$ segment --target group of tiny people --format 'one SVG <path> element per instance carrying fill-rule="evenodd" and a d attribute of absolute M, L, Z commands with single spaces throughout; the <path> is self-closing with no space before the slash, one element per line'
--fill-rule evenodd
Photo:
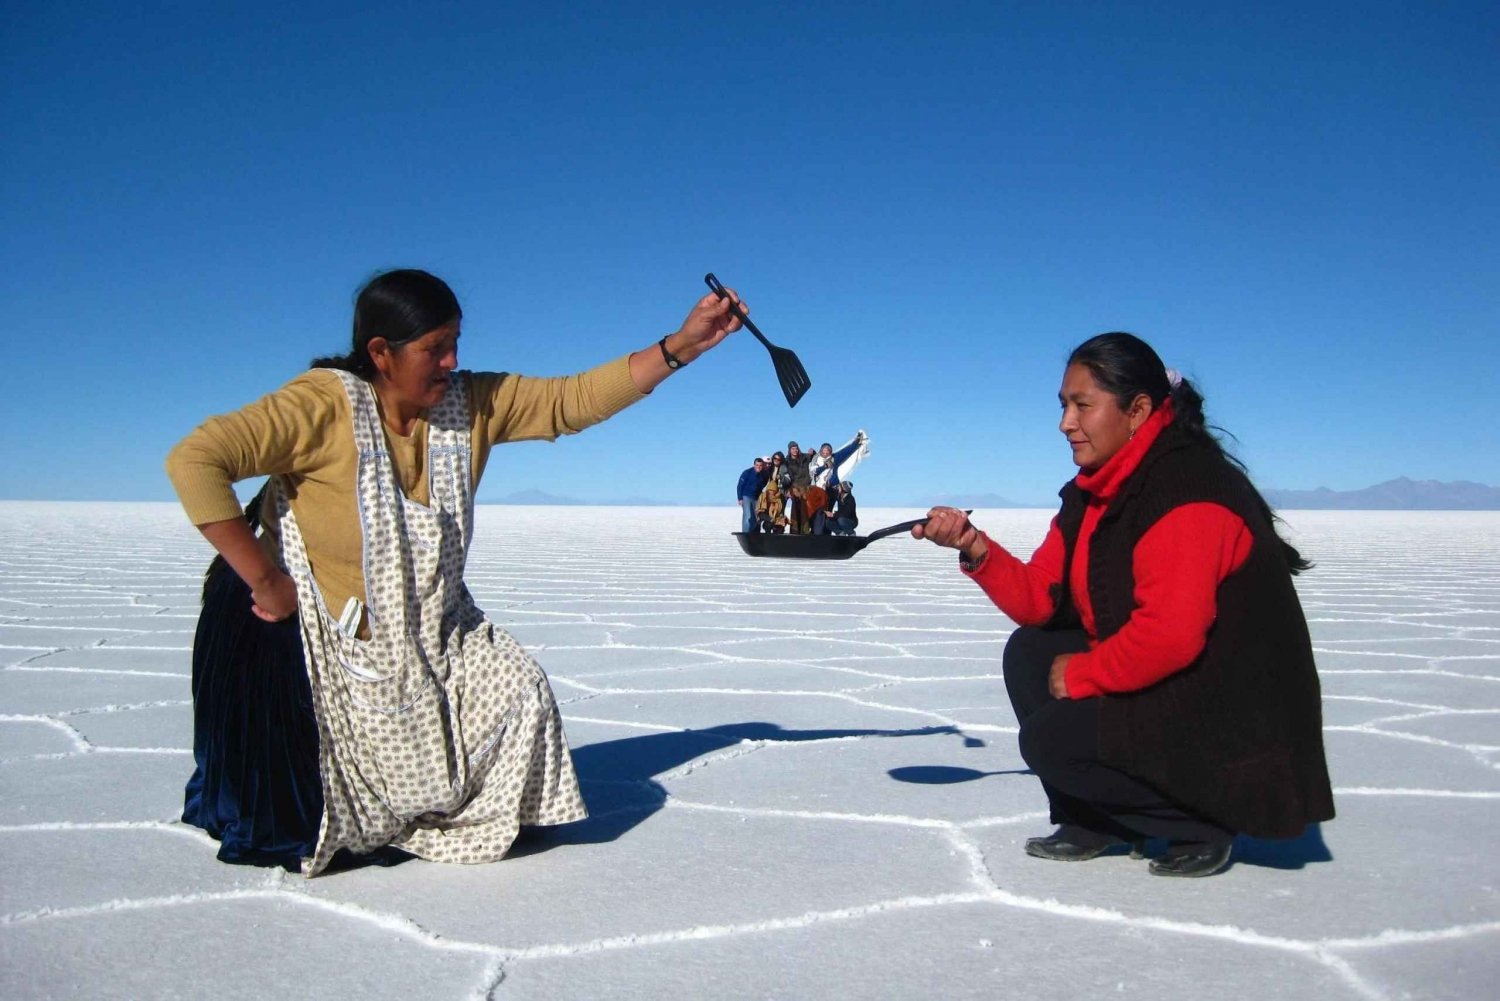
<path fill-rule="evenodd" d="M 741 531 L 746 534 L 853 535 L 858 524 L 857 506 L 852 483 L 846 476 L 869 451 L 869 439 L 862 429 L 848 442 L 837 449 L 825 441 L 816 452 L 804 452 L 795 440 L 789 441 L 785 452 L 777 451 L 768 456 L 757 456 L 739 477 L 736 494 L 741 513 Z"/>
<path fill-rule="evenodd" d="M 476 488 L 496 445 L 575 434 L 624 410 L 738 330 L 737 294 L 703 296 L 673 333 L 581 374 L 552 378 L 457 369 L 463 311 L 448 285 L 423 270 L 379 273 L 357 293 L 349 352 L 313 360 L 311 368 L 257 401 L 206 421 L 172 449 L 166 467 L 188 516 L 219 554 L 208 572 L 193 651 L 194 771 L 186 787 L 184 819 L 213 835 L 225 862 L 283 866 L 313 876 L 342 860 L 364 863 L 388 854 L 470 864 L 505 857 L 522 826 L 567 824 L 588 815 L 547 674 L 513 637 L 479 611 L 463 581 Z M 1016 624 L 1003 653 L 1004 682 L 1019 725 L 1019 753 L 1040 781 L 1057 830 L 1024 843 L 1030 857 L 1077 862 L 1165 841 L 1148 870 L 1158 876 L 1209 876 L 1227 866 L 1236 835 L 1293 839 L 1334 812 L 1322 741 L 1319 681 L 1293 577 L 1310 564 L 1276 533 L 1274 513 L 1205 423 L 1201 394 L 1131 333 L 1090 337 L 1063 365 L 1060 426 L 1077 469 L 1042 545 L 1027 559 L 1013 554 L 956 508 L 934 508 L 912 535 L 958 551 L 958 567 Z M 795 442 L 746 470 L 739 493 L 745 530 L 852 531 L 856 522 L 851 487 L 838 465 L 867 446 L 862 432 L 846 446 L 805 455 Z M 242 509 L 232 484 L 268 476 L 256 501 Z"/>

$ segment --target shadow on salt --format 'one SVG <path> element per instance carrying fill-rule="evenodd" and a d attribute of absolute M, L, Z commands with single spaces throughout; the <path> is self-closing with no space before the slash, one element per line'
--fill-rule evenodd
<path fill-rule="evenodd" d="M 673 771 L 700 757 L 734 747 L 748 740 L 783 743 L 857 737 L 892 737 L 962 734 L 955 726 L 938 726 L 890 730 L 868 729 L 817 729 L 789 730 L 770 722 L 744 722 L 703 729 L 651 733 L 580 746 L 572 749 L 573 762 L 590 811 L 588 820 L 550 828 L 525 828 L 510 853 L 512 857 L 528 855 L 562 845 L 596 844 L 614 841 L 662 808 L 668 793 L 653 777 Z"/>

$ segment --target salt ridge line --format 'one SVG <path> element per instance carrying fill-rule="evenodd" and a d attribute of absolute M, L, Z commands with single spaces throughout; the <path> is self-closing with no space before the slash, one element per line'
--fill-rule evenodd
<path fill-rule="evenodd" d="M 191 757 L 193 752 L 190 748 L 176 747 L 157 748 L 153 747 L 102 746 L 95 746 L 92 753 L 108 755 L 142 754 L 151 755 L 171 755 Z"/>
<path fill-rule="evenodd" d="M 0 768 L 25 762 L 63 760 L 89 755 L 132 754 L 192 756 L 191 750 L 180 748 L 165 748 L 102 746 L 91 746 L 85 749 L 47 753 L 39 753 L 16 758 L 0 759 Z"/>
<path fill-rule="evenodd" d="M 474 953 L 495 957 L 501 954 L 498 947 L 442 937 L 423 929 L 410 919 L 316 896 L 278 884 L 262 888 L 252 888 L 144 898 L 121 898 L 96 904 L 69 908 L 43 909 L 0 916 L 0 926 L 91 916 L 240 900 L 264 900 L 291 901 L 320 910 L 356 919 L 440 950 L 465 953 Z"/>
<path fill-rule="evenodd" d="M 1500 716 L 1500 709 L 1473 709 L 1453 707 L 1428 707 L 1425 711 L 1379 718 L 1367 721 L 1367 725 L 1377 726 L 1394 723 L 1433 720 L 1455 716 L 1476 716 L 1491 715 Z"/>
<path fill-rule="evenodd" d="M 9 629 L 60 632 L 85 632 L 96 635 L 101 632 L 120 633 L 131 635 L 149 635 L 167 630 L 128 629 L 123 627 L 103 626 L 80 626 L 56 624 L 43 621 L 30 620 L 23 622 L 5 622 L 0 624 Z"/>
<path fill-rule="evenodd" d="M 1471 674 L 1433 669 L 1422 670 L 1412 669 L 1395 669 L 1389 670 L 1373 669 L 1331 669 L 1319 668 L 1319 676 L 1358 675 L 1377 675 L 1433 677 L 1492 682 L 1500 682 L 1500 676 L 1480 674 Z"/>
<path fill-rule="evenodd" d="M 1388 658 L 1436 663 L 1453 660 L 1500 660 L 1500 654 L 1461 654 L 1435 655 L 1386 650 L 1350 649 L 1337 649 L 1317 644 L 1329 642 L 1325 641 L 1314 642 L 1314 654 L 1344 657 L 1357 657 Z M 1342 670 L 1351 674 L 1357 671 L 1379 671 L 1374 668 L 1347 668 Z M 1320 668 L 1320 673 L 1327 673 L 1325 669 Z M 1489 643 L 1494 642 L 1486 640 L 1481 642 Z"/>
<path fill-rule="evenodd" d="M 175 820 L 160 821 L 144 820 L 128 821 L 55 821 L 24 824 L 0 825 L 0 834 L 17 833 L 37 833 L 141 830 L 153 832 L 164 832 L 184 836 L 216 850 L 219 843 L 202 830 Z"/>
<path fill-rule="evenodd" d="M 173 678 L 188 678 L 189 674 L 182 672 L 148 671 L 132 669 L 86 668 L 66 666 L 39 666 L 27 664 L 18 664 L 0 668 L 0 673 L 7 671 L 42 673 L 68 673 L 118 675 Z"/>
<path fill-rule="evenodd" d="M 1410 621 L 1404 618 L 1396 619 L 1385 617 L 1355 618 L 1309 615 L 1305 618 L 1309 624 L 1344 624 L 1397 626 L 1418 631 L 1426 630 L 1433 631 L 1453 628 L 1440 623 Z M 1387 640 L 1396 640 L 1407 639 L 1420 641 L 1432 637 L 1426 636 L 1415 636 L 1411 637 L 1383 637 Z M 1459 629 L 1484 629 L 1492 627 L 1474 626 L 1460 626 Z M 1423 613 L 1414 613 L 1414 619 Z M 1424 617 L 1435 617 L 1430 614 Z"/>
<path fill-rule="evenodd" d="M 1487 766 L 1500 769 L 1500 763 L 1492 763 L 1485 760 L 1482 756 L 1494 750 L 1494 745 L 1463 744 L 1421 734 L 1410 733 L 1405 731 L 1375 728 L 1370 724 L 1358 725 L 1325 725 L 1324 732 L 1354 732 L 1386 737 L 1468 753 Z"/>
<path fill-rule="evenodd" d="M 702 687 L 651 689 L 595 688 L 578 684 L 574 681 L 575 686 L 584 688 L 596 696 L 613 695 L 700 694 L 712 694 L 742 696 L 809 697 L 829 698 L 858 705 L 863 707 L 926 717 L 956 728 L 979 729 L 981 724 L 966 725 L 934 711 L 865 701 L 841 691 L 740 689 L 725 689 Z"/>
<path fill-rule="evenodd" d="M 74 745 L 74 753 L 90 752 L 94 748 L 81 733 L 71 726 L 50 716 L 34 714 L 0 714 L 0 722 L 25 723 L 41 724 L 62 732 Z"/>
<path fill-rule="evenodd" d="M 973 629 L 918 629 L 911 627 L 884 627 L 863 625 L 856 628 L 844 628 L 816 631 L 804 628 L 764 628 L 748 626 L 687 624 L 640 625 L 599 622 L 575 623 L 520 623 L 510 622 L 504 628 L 525 633 L 533 631 L 588 625 L 607 630 L 648 634 L 654 630 L 666 630 L 677 632 L 688 629 L 727 634 L 747 634 L 748 640 L 732 636 L 688 646 L 711 645 L 725 645 L 772 640 L 807 639 L 843 640 L 854 644 L 888 647 L 909 645 L 922 647 L 960 642 L 1001 642 L 1011 634 L 1010 630 L 1001 631 Z M 865 638 L 871 632 L 888 628 L 899 628 L 902 632 L 932 635 L 933 639 L 873 640 Z M 139 630 L 136 634 L 149 635 L 166 630 Z M 937 638 L 948 635 L 951 639 Z"/>
<path fill-rule="evenodd" d="M 64 719 L 72 717 L 115 712 L 122 712 L 153 708 L 192 706 L 192 699 L 181 699 L 177 700 L 161 700 L 124 704 L 111 704 L 102 706 L 60 710 L 50 715 Z"/>
<path fill-rule="evenodd" d="M 724 654 L 714 651 L 684 648 L 643 647 L 619 645 L 611 646 L 555 646 L 533 645 L 532 650 L 551 652 L 587 652 L 595 650 L 626 650 L 646 652 L 668 651 L 686 655 L 702 655 L 708 659 L 660 667 L 630 669 L 622 668 L 585 674 L 572 671 L 574 677 L 603 677 L 623 674 L 662 673 L 693 668 L 728 664 L 797 667 L 853 674 L 897 683 L 939 680 L 988 680 L 1002 678 L 1000 673 L 954 676 L 943 678 L 926 675 L 901 675 L 882 671 L 864 670 L 828 662 L 854 660 L 940 662 L 946 660 L 975 660 L 971 657 L 948 658 L 908 654 L 885 657 L 843 655 L 820 658 L 800 657 L 772 660 L 762 657 L 747 657 Z"/>
<path fill-rule="evenodd" d="M 1382 1001 L 1386 996 L 1362 979 L 1349 963 L 1327 951 L 1318 943 L 1265 935 L 1231 926 L 1212 926 L 1152 917 L 1134 917 L 1106 909 L 1064 904 L 1057 901 L 1023 897 L 994 888 L 969 892 L 898 898 L 874 903 L 732 925 L 706 925 L 684 930 L 603 938 L 571 946 L 540 946 L 506 952 L 506 962 L 542 958 L 566 958 L 600 952 L 806 928 L 819 924 L 849 921 L 892 912 L 971 903 L 992 903 L 1063 917 L 1171 932 L 1298 954 L 1325 966 L 1368 1001 Z"/>
<path fill-rule="evenodd" d="M 339 901 L 333 901 L 284 885 L 285 875 L 277 869 L 268 878 L 274 885 L 261 889 L 247 889 L 143 898 L 119 898 L 91 905 L 68 908 L 43 908 L 0 916 L 0 926 L 227 900 L 283 898 L 364 921 L 444 950 L 489 954 L 511 959 L 577 955 L 612 948 L 641 946 L 788 928 L 913 907 L 929 907 L 955 903 L 988 902 L 1086 920 L 1128 924 L 1297 952 L 1311 952 L 1331 948 L 1351 949 L 1446 940 L 1500 932 L 1500 922 L 1485 922 L 1428 930 L 1386 929 L 1369 936 L 1321 940 L 1303 940 L 1269 935 L 1230 925 L 1214 925 L 1148 916 L 1132 916 L 1113 909 L 1061 903 L 1054 898 L 1034 898 L 1010 893 L 992 885 L 985 891 L 896 898 L 872 903 L 734 925 L 705 925 L 677 931 L 601 938 L 573 946 L 542 946 L 516 949 L 446 938 L 426 930 L 410 919 Z M 126 827 L 166 829 L 172 825 L 130 824 L 115 823 L 26 825 L 22 830 L 119 829 Z"/>
<path fill-rule="evenodd" d="M 1488 934 L 1500 934 L 1500 922 L 1482 922 L 1470 925 L 1462 925 L 1428 931 L 1416 931 L 1388 929 L 1370 936 L 1350 939 L 1334 939 L 1320 940 L 1319 944 L 1325 948 L 1340 949 L 1366 949 L 1392 945 L 1428 944 L 1434 942 L 1449 941 Z"/>
<path fill-rule="evenodd" d="M 1334 796 L 1400 796 L 1492 800 L 1500 800 L 1500 791 L 1472 791 L 1394 787 L 1334 787 Z"/>
<path fill-rule="evenodd" d="M 770 661 L 766 660 L 748 660 L 735 662 L 768 666 L 810 669 L 876 679 L 884 683 L 900 683 L 930 681 L 999 681 L 1003 676 L 999 674 L 936 676 L 906 676 L 865 670 L 813 660 Z M 573 673 L 576 678 L 604 678 L 625 675 L 641 675 L 677 672 L 699 668 L 724 666 L 724 661 L 705 661 L 698 664 L 688 664 L 646 668 L 620 668 L 592 673 Z M 892 657 L 881 659 L 898 660 L 917 659 L 910 657 Z M 957 658 L 920 658 L 924 660 L 961 659 Z"/>
<path fill-rule="evenodd" d="M 622 726 L 627 728 L 645 730 L 652 732 L 674 732 L 678 733 L 701 732 L 681 727 L 632 721 L 574 716 L 567 714 L 563 714 L 565 721 L 593 724 Z"/>
<path fill-rule="evenodd" d="M 1384 704 L 1407 707 L 1424 710 L 1429 710 L 1439 713 L 1461 711 L 1465 712 L 1470 710 L 1455 710 L 1448 706 L 1420 703 L 1388 698 L 1352 695 L 1334 695 L 1323 693 L 1323 701 L 1345 701 L 1363 703 Z M 1492 712 L 1500 710 L 1473 710 L 1477 712 Z"/>
<path fill-rule="evenodd" d="M 762 818 L 778 818 L 827 821 L 847 823 L 900 826 L 921 829 L 946 830 L 957 828 L 953 821 L 896 814 L 867 814 L 830 811 L 797 810 L 777 808 L 741 807 L 688 800 L 672 792 L 663 803 L 666 808 Z"/>

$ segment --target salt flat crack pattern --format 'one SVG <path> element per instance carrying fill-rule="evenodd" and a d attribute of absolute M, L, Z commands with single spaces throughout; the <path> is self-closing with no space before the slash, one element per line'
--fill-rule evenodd
<path fill-rule="evenodd" d="M 177 820 L 191 760 L 190 651 L 207 548 L 172 505 L 0 503 L 0 830 L 7 876 L 0 888 L 0 990 L 6 997 L 137 997 L 194 994 L 211 980 L 216 996 L 262 997 L 277 991 L 331 996 L 496 998 L 615 997 L 1095 997 L 1101 990 L 1154 998 L 1464 998 L 1487 995 L 1500 968 L 1500 866 L 1500 514 L 1287 512 L 1287 531 L 1318 567 L 1298 581 L 1324 682 L 1325 732 L 1340 818 L 1292 843 L 1239 839 L 1234 866 L 1209 881 L 1162 880 L 1125 855 L 1065 866 L 1024 857 L 1024 837 L 1048 830 L 1042 794 L 1019 758 L 999 664 L 1012 624 L 932 546 L 893 538 L 839 564 L 747 559 L 733 543 L 734 509 L 480 508 L 468 580 L 481 606 L 533 651 L 552 677 L 592 815 L 587 822 L 525 834 L 508 860 L 474 868 L 424 863 L 357 869 L 318 879 L 217 863 L 214 841 Z M 975 520 L 1023 554 L 1041 541 L 1049 511 L 980 511 Z M 871 527 L 915 512 L 870 510 Z"/>

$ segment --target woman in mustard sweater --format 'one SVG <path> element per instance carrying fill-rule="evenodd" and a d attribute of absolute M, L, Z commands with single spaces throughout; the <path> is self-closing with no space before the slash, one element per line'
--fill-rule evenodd
<path fill-rule="evenodd" d="M 351 352 L 323 359 L 282 388 L 232 413 L 211 418 L 171 450 L 166 467 L 188 516 L 221 555 L 208 579 L 194 648 L 195 772 L 188 785 L 184 818 L 220 839 L 222 860 L 297 868 L 315 876 L 341 851 L 366 857 L 389 845 L 438 861 L 481 862 L 503 857 L 523 824 L 558 824 L 586 816 L 550 685 L 536 661 L 475 606 L 462 577 L 472 532 L 474 492 L 494 444 L 574 434 L 628 407 L 739 327 L 726 301 L 709 294 L 695 305 L 680 328 L 658 342 L 579 375 L 552 379 L 457 370 L 462 311 L 446 283 L 420 270 L 396 270 L 373 278 L 356 297 Z M 251 510 L 242 513 L 231 484 L 254 475 L 271 477 Z"/>

